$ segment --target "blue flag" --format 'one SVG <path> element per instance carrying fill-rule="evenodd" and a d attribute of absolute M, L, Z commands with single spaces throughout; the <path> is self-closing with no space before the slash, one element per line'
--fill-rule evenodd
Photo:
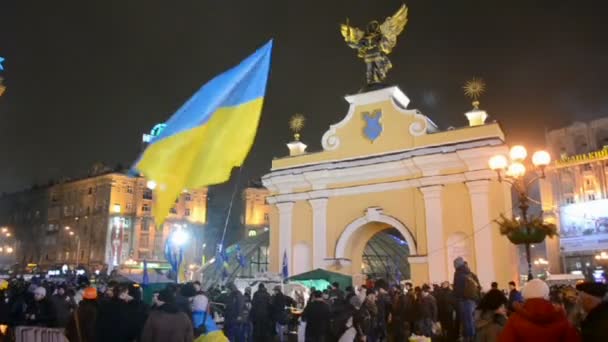
<path fill-rule="evenodd" d="M 5 59 L 1 57 L 0 58 L 0 70 L 4 70 L 3 65 L 2 67 L 2 63 Z"/>
<path fill-rule="evenodd" d="M 142 286 L 145 287 L 148 285 L 149 285 L 149 278 L 148 271 L 147 260 L 144 259 L 143 264 L 143 271 L 142 282 Z"/>
<path fill-rule="evenodd" d="M 244 255 L 243 255 L 241 250 L 240 245 L 237 244 L 236 247 L 236 251 L 235 256 L 239 266 L 244 268 L 246 265 L 246 261 Z"/>
<path fill-rule="evenodd" d="M 288 267 L 288 262 L 287 251 L 285 250 L 284 252 L 282 266 L 282 275 L 284 279 L 288 278 L 289 274 Z"/>

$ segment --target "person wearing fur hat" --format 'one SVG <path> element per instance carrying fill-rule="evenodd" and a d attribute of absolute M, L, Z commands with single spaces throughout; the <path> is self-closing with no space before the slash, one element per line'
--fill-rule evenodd
<path fill-rule="evenodd" d="M 526 342 L 551 341 L 576 342 L 581 341 L 577 331 L 567 319 L 564 311 L 555 307 L 549 300 L 550 291 L 548 285 L 543 281 L 539 279 L 534 279 L 525 284 L 522 290 L 522 295 L 524 299 L 524 304 L 515 304 L 514 308 L 514 312 L 509 318 L 503 330 L 499 336 L 499 342 Z"/>
<path fill-rule="evenodd" d="M 608 341 L 608 301 L 605 296 L 608 294 L 608 287 L 606 284 L 591 282 L 586 282 L 577 285 L 576 287 L 579 293 L 579 299 L 586 316 L 581 325 L 581 331 L 583 342 Z"/>

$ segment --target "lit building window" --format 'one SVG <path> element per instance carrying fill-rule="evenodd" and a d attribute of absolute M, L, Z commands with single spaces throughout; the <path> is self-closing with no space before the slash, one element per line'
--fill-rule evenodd
<path fill-rule="evenodd" d="M 187 216 L 190 216 L 190 209 L 188 208 L 185 209 L 185 214 L 183 215 Z"/>
<path fill-rule="evenodd" d="M 127 186 L 127 193 L 132 194 L 133 192 L 133 187 L 129 186 Z"/>
<path fill-rule="evenodd" d="M 264 223 L 266 223 L 266 225 L 269 221 L 269 215 L 268 213 L 264 213 Z"/>
<path fill-rule="evenodd" d="M 177 209 L 174 207 L 173 206 L 170 210 L 170 213 L 173 214 L 177 214 Z"/>
<path fill-rule="evenodd" d="M 588 194 L 588 200 L 592 201 L 596 199 L 595 194 L 591 193 L 592 194 Z"/>
<path fill-rule="evenodd" d="M 142 207 L 142 212 L 150 212 L 150 206 L 147 204 L 143 204 Z"/>
<path fill-rule="evenodd" d="M 151 189 L 145 189 L 142 196 L 144 200 L 145 199 L 151 200 L 153 195 L 152 195 L 153 193 Z"/>
<path fill-rule="evenodd" d="M 248 231 L 248 237 L 253 237 L 257 236 L 257 231 L 252 229 Z"/>
<path fill-rule="evenodd" d="M 190 193 L 186 193 L 184 196 L 185 201 L 191 201 L 191 195 Z"/>

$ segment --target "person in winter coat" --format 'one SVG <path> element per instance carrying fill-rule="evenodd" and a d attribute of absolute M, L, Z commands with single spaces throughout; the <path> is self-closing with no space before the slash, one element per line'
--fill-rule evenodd
<path fill-rule="evenodd" d="M 195 329 L 199 327 L 204 324 L 207 319 L 213 319 L 209 311 L 209 300 L 207 296 L 201 291 L 199 286 L 196 295 L 190 298 L 192 314 L 192 318 L 193 324 Z M 196 283 L 195 285 L 195 291 L 196 289 Z"/>
<path fill-rule="evenodd" d="M 225 313 L 224 328 L 226 334 L 230 341 L 242 341 L 244 338 L 243 323 L 244 321 L 242 315 L 244 310 L 245 302 L 244 296 L 233 283 L 227 285 L 230 292 L 227 298 Z"/>
<path fill-rule="evenodd" d="M 360 329 L 363 334 L 365 334 L 365 340 L 368 342 L 377 342 L 379 333 L 378 328 L 378 308 L 376 304 L 376 292 L 372 289 L 368 289 L 366 298 L 362 305 L 360 312 L 360 323 L 361 327 Z"/>
<path fill-rule="evenodd" d="M 608 341 L 608 301 L 605 297 L 608 291 L 608 287 L 606 284 L 586 282 L 575 286 L 579 292 L 580 302 L 587 315 L 581 324 L 581 332 L 583 342 L 603 342 Z"/>
<path fill-rule="evenodd" d="M 128 289 L 124 286 L 116 286 L 110 291 L 106 290 L 106 296 L 102 299 L 98 299 L 98 306 L 96 330 L 97 330 L 96 341 L 131 342 L 128 338 L 132 337 L 130 332 L 129 325 L 130 320 L 128 316 L 127 303 Z M 108 291 L 113 296 L 108 298 Z"/>
<path fill-rule="evenodd" d="M 288 316 L 285 308 L 288 306 L 292 306 L 294 303 L 293 299 L 283 294 L 280 286 L 275 286 L 273 290 L 274 293 L 271 300 L 271 312 L 272 318 L 275 323 L 276 334 L 277 334 L 280 342 L 286 341 L 286 334 L 287 330 Z"/>
<path fill-rule="evenodd" d="M 430 288 L 426 283 L 421 289 L 417 287 L 416 289 L 417 295 L 417 312 L 418 314 L 417 327 L 418 334 L 428 337 L 433 337 L 433 325 L 437 320 L 438 312 L 436 300 L 429 292 Z"/>
<path fill-rule="evenodd" d="M 501 291 L 496 289 L 492 289 L 486 294 L 481 301 L 477 311 L 475 323 L 476 331 L 475 342 L 494 342 L 498 341 L 498 336 L 504 327 L 507 321 L 506 310 L 507 299 Z"/>
<path fill-rule="evenodd" d="M 69 297 L 66 293 L 66 289 L 64 285 L 62 285 L 56 288 L 56 294 L 55 294 L 49 298 L 55 310 L 55 314 L 57 319 L 57 327 L 65 327 L 67 324 L 70 318 L 75 305 L 72 298 Z"/>
<path fill-rule="evenodd" d="M 190 319 L 187 314 L 181 311 L 175 302 L 175 293 L 173 289 L 165 289 L 159 292 L 158 299 L 160 305 L 158 309 L 151 312 L 144 326 L 140 341 L 143 342 L 164 342 L 168 341 L 177 342 L 193 342 L 193 328 Z"/>
<path fill-rule="evenodd" d="M 474 315 L 478 293 L 479 283 L 475 274 L 470 271 L 467 264 L 462 257 L 458 257 L 453 261 L 455 270 L 453 283 L 454 285 L 453 293 L 458 305 L 458 316 L 462 325 L 462 331 L 463 341 L 466 342 L 472 341 L 475 334 Z"/>
<path fill-rule="evenodd" d="M 70 342 L 96 342 L 97 301 L 97 290 L 91 286 L 83 290 L 82 299 L 74 313 L 70 318 L 69 322 L 66 329 L 66 336 Z"/>
<path fill-rule="evenodd" d="M 305 308 L 302 315 L 302 320 L 306 321 L 305 342 L 324 342 L 329 332 L 329 325 L 331 317 L 330 308 L 328 304 L 323 301 L 322 294 L 320 291 L 315 291 L 312 295 L 312 299 Z"/>
<path fill-rule="evenodd" d="M 515 311 L 514 310 L 514 304 L 523 302 L 523 298 L 521 294 L 517 289 L 517 287 L 514 281 L 510 281 L 509 284 L 509 291 L 507 308 L 509 312 Z"/>
<path fill-rule="evenodd" d="M 438 319 L 441 325 L 443 337 L 451 341 L 457 339 L 457 329 L 455 325 L 454 314 L 455 316 L 455 303 L 452 290 L 451 290 L 449 281 L 444 281 L 441 285 L 434 293 L 434 295 L 437 301 L 438 313 Z"/>
<path fill-rule="evenodd" d="M 139 341 L 140 337 L 149 312 L 149 306 L 142 301 L 142 292 L 140 287 L 132 285 L 128 286 L 128 292 L 120 298 L 126 303 L 125 309 L 126 319 L 126 325 L 127 335 L 130 341 Z"/>
<path fill-rule="evenodd" d="M 534 279 L 526 283 L 522 291 L 522 295 L 525 303 L 514 306 L 514 312 L 509 318 L 505 326 L 498 339 L 501 342 L 536 342 L 540 341 L 565 342 L 576 342 L 580 341 L 580 337 L 575 329 L 567 319 L 563 310 L 555 308 L 553 304 L 548 300 L 550 292 L 549 288 L 546 283 L 539 279 Z"/>
<path fill-rule="evenodd" d="M 26 321 L 26 325 L 50 327 L 55 327 L 57 322 L 55 312 L 51 302 L 46 296 L 46 288 L 39 286 L 34 291 L 34 300 L 32 304 L 28 306 L 25 315 Z"/>
<path fill-rule="evenodd" d="M 271 311 L 271 298 L 263 283 L 260 283 L 257 290 L 254 295 L 252 301 L 252 306 L 250 314 L 250 319 L 253 324 L 253 342 L 261 342 L 270 341 L 271 339 L 273 327 L 270 317 Z"/>

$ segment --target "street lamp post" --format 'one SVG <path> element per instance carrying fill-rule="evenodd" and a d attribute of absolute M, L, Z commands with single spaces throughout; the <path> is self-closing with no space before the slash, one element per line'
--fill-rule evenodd
<path fill-rule="evenodd" d="M 536 151 L 532 157 L 532 162 L 538 174 L 529 180 L 525 180 L 526 166 L 523 164 L 527 156 L 527 152 L 524 146 L 516 145 L 511 148 L 509 153 L 510 159 L 503 155 L 496 155 L 489 159 L 489 166 L 492 170 L 496 171 L 500 182 L 506 182 L 512 185 L 513 189 L 517 192 L 520 212 L 521 212 L 520 225 L 520 229 L 523 228 L 525 236 L 529 237 L 517 242 L 509 236 L 512 243 L 525 244 L 527 262 L 528 266 L 528 280 L 533 279 L 530 246 L 533 242 L 542 242 L 545 236 L 543 235 L 541 241 L 530 241 L 530 236 L 534 233 L 529 225 L 528 211 L 529 207 L 529 198 L 528 193 L 530 185 L 537 180 L 545 178 L 545 167 L 550 164 L 551 158 L 548 152 L 544 151 Z"/>
<path fill-rule="evenodd" d="M 69 236 L 74 237 L 76 240 L 77 244 L 77 248 L 75 260 L 75 268 L 77 268 L 79 264 L 80 250 L 80 237 L 72 231 L 70 227 L 66 225 L 65 230 L 68 232 Z"/>

